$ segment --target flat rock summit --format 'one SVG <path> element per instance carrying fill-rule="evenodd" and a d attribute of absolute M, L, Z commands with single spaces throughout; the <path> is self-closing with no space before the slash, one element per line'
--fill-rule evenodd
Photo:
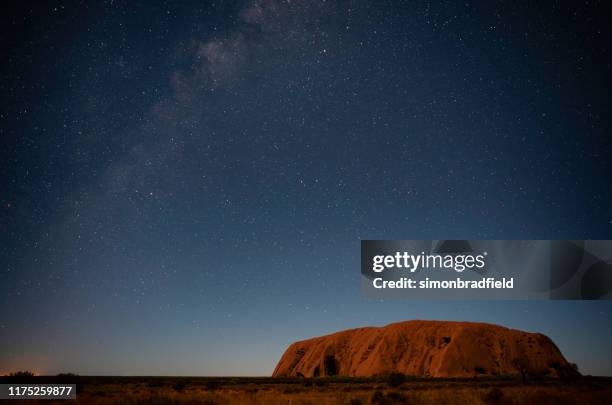
<path fill-rule="evenodd" d="M 507 376 L 512 375 L 534 375 L 558 377 L 577 373 L 550 338 L 540 333 L 530 333 L 486 323 L 414 320 L 396 323 L 381 327 L 367 327 L 347 330 L 294 343 L 289 346 L 278 363 L 273 373 L 273 377 L 293 377 L 344 376 L 367 377 L 400 373 L 411 376 L 444 377 L 471 377 L 479 375 Z"/>

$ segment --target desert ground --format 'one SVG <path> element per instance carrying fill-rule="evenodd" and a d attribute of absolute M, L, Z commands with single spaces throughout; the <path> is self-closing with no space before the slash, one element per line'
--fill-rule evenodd
<path fill-rule="evenodd" d="M 317 378 L 201 377 L 91 377 L 77 376 L 45 377 L 33 377 L 21 383 L 77 383 L 77 403 L 84 404 L 285 404 L 466 404 L 609 404 L 612 397 L 612 377 L 581 377 L 570 380 L 551 379 L 523 380 L 519 378 L 471 378 L 455 379 L 394 377 L 362 378 L 325 377 Z M 17 382 L 6 378 L 0 378 L 0 383 Z M 66 404 L 66 400 L 54 402 Z"/>

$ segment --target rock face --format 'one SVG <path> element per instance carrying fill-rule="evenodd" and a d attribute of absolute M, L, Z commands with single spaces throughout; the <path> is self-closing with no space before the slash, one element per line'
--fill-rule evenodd
<path fill-rule="evenodd" d="M 386 375 L 396 373 L 414 376 L 445 377 L 472 377 L 476 375 L 540 375 L 557 376 L 572 375 L 577 373 L 566 360 L 552 340 L 542 334 L 525 332 L 485 323 L 434 321 L 407 321 L 380 327 L 368 327 L 348 330 L 291 344 L 278 363 L 273 373 L 274 377 L 358 376 L 363 377 Z"/>

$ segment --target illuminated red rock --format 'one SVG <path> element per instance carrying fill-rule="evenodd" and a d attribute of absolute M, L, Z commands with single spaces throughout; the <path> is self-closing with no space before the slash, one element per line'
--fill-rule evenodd
<path fill-rule="evenodd" d="M 556 376 L 571 375 L 576 373 L 550 338 L 540 333 L 530 333 L 485 323 L 439 321 L 420 321 L 416 320 L 391 324 L 383 327 L 367 327 L 343 331 L 294 343 L 290 345 L 276 366 L 273 377 L 310 377 L 335 375 L 367 377 L 401 373 L 411 376 L 450 377 L 471 377 L 477 375 L 543 375 Z"/>

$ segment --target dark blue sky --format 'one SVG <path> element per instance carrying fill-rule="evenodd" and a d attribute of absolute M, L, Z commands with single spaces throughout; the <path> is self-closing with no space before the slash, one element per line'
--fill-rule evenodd
<path fill-rule="evenodd" d="M 359 294 L 359 239 L 612 239 L 612 141 L 610 135 L 610 29 L 604 7 L 598 2 L 588 4 L 476 2 L 257 1 L 159 3 L 117 0 L 97 3 L 53 2 L 36 5 L 14 3 L 3 15 L 0 133 L 0 372 L 26 368 L 45 373 L 68 371 L 86 374 L 268 375 L 290 341 L 350 327 L 376 325 L 407 319 L 440 319 L 486 321 L 548 334 L 583 372 L 612 375 L 612 302 L 520 302 L 368 301 Z"/>

